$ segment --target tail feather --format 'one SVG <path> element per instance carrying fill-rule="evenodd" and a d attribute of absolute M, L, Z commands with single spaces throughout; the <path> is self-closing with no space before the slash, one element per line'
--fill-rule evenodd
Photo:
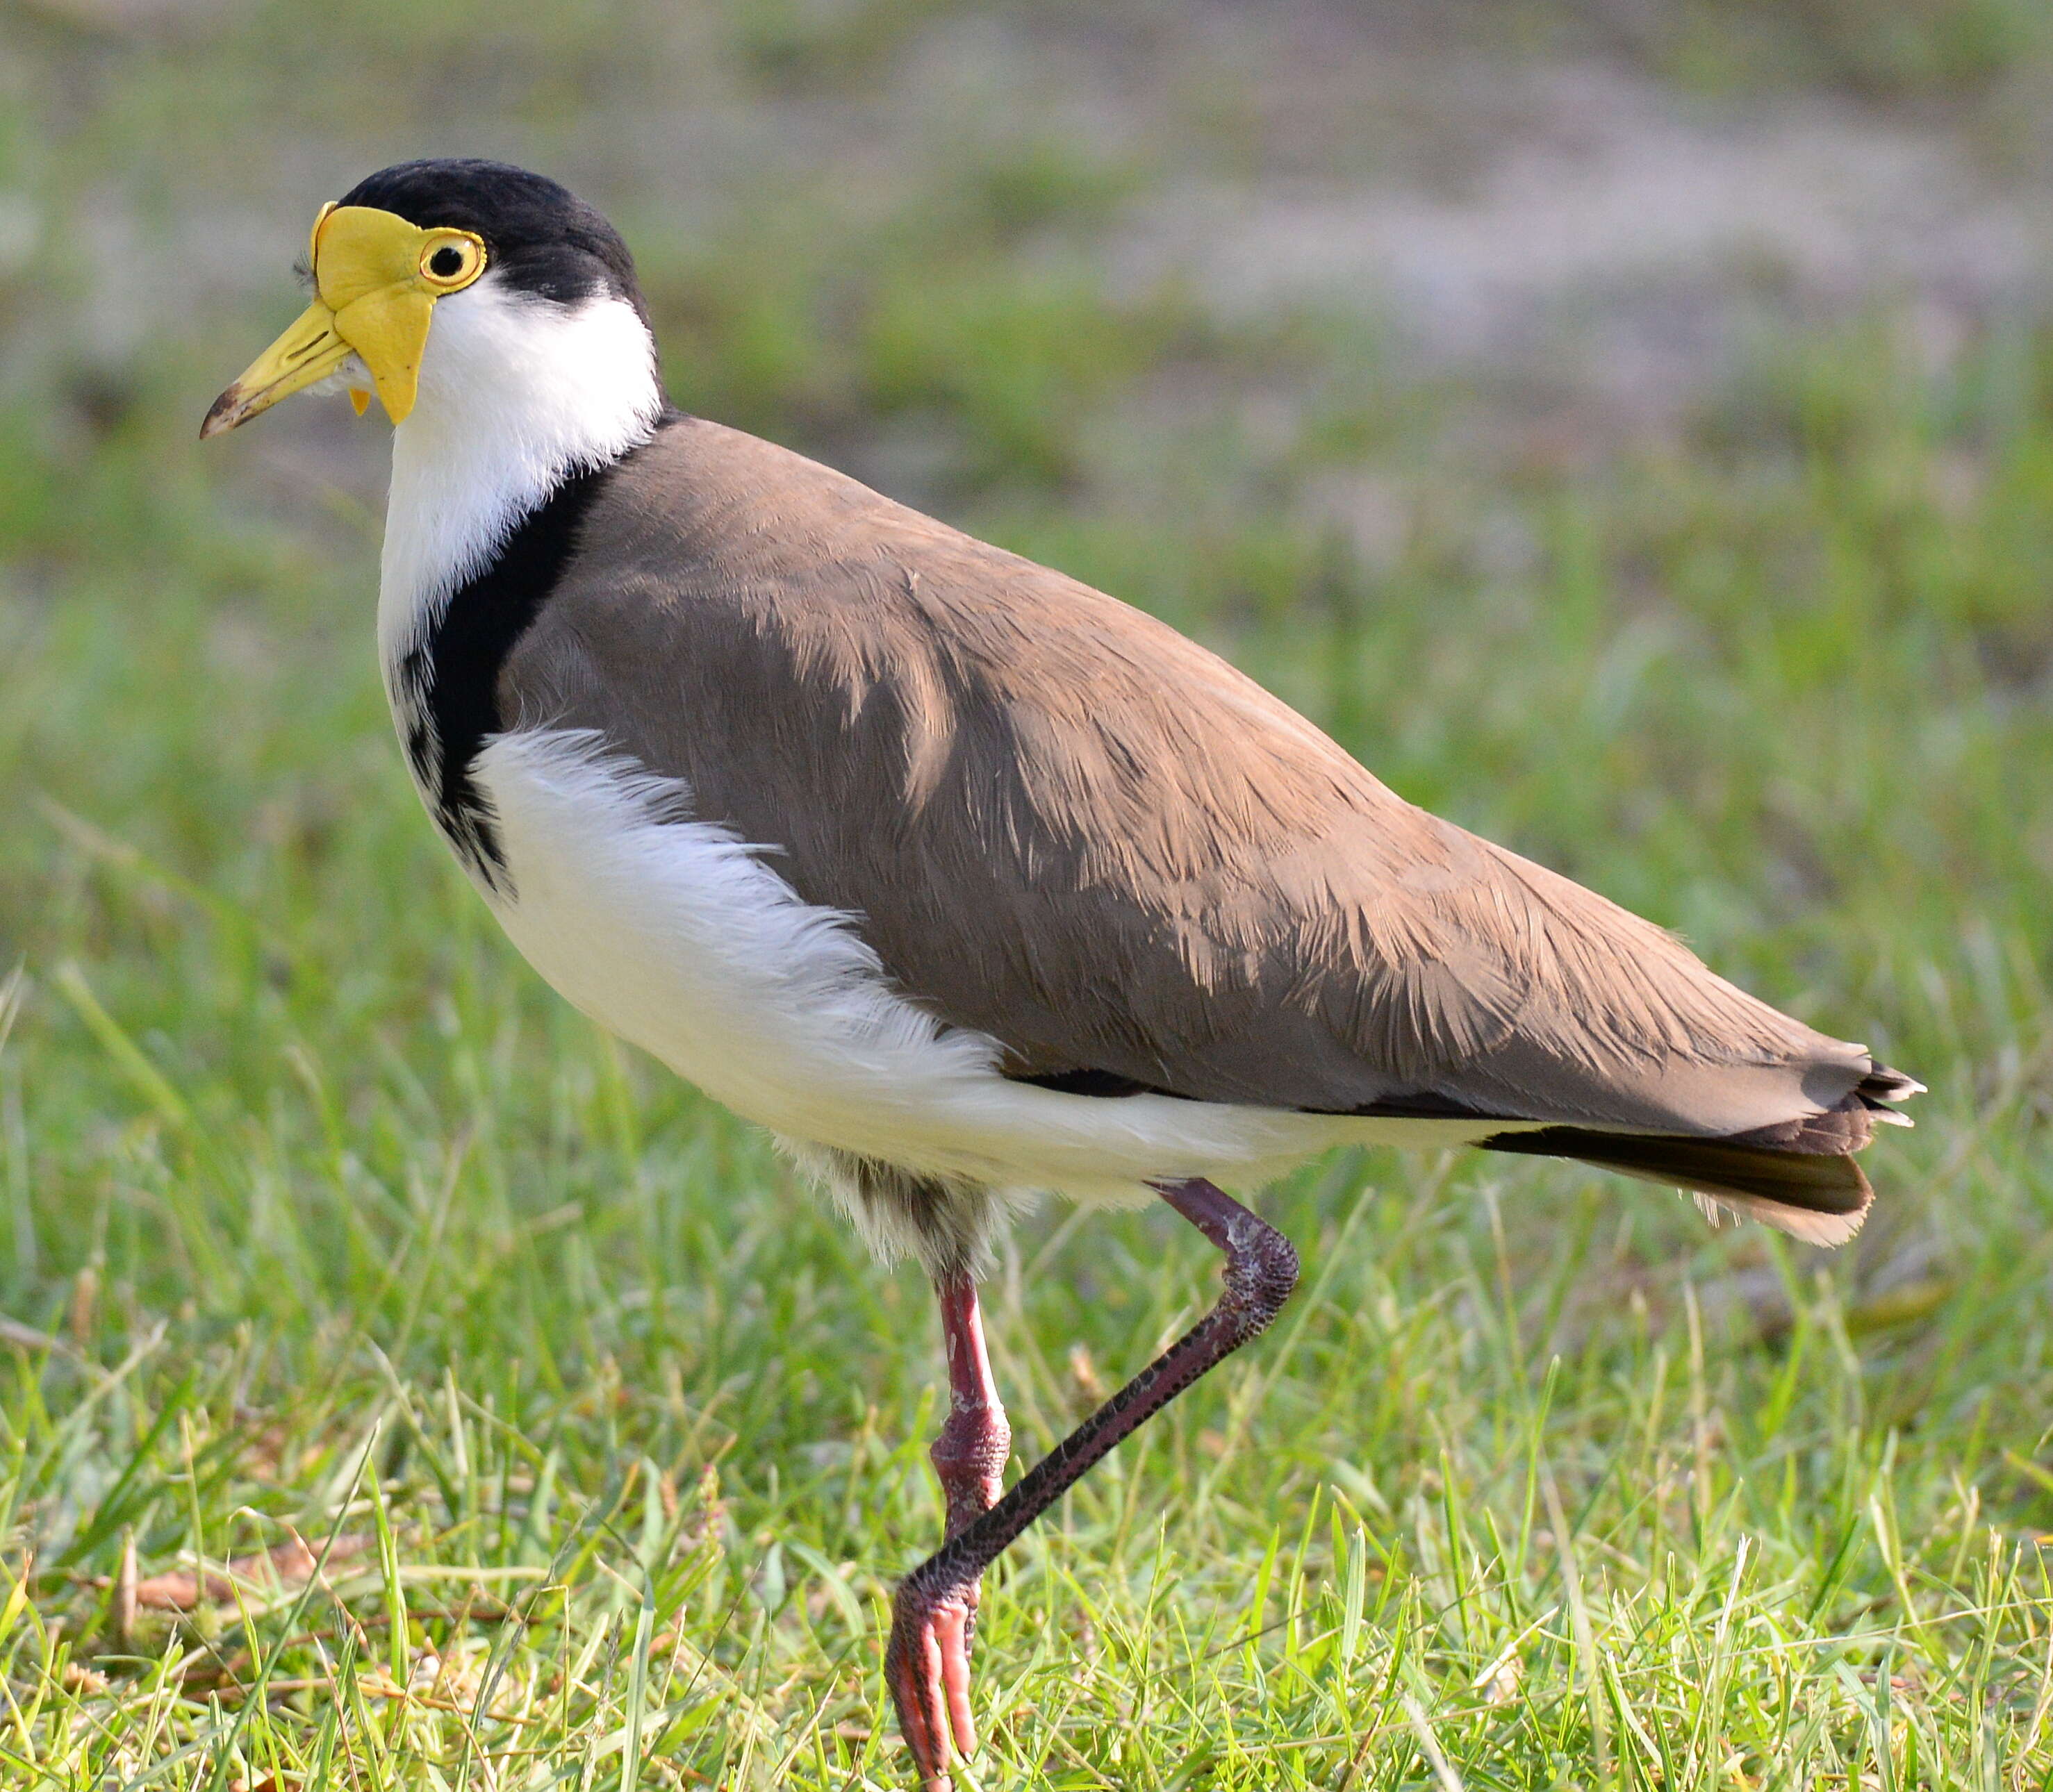
<path fill-rule="evenodd" d="M 1661 1184 L 1691 1190 L 1812 1244 L 1831 1245 L 1843 1243 L 1857 1233 L 1872 1201 L 1872 1190 L 1847 1147 L 1813 1134 L 1799 1143 L 1766 1143 L 1757 1135 L 1720 1139 L 1612 1134 L 1574 1127 L 1553 1127 L 1532 1131 L 1501 1134 L 1482 1142 L 1485 1149 L 1566 1158 Z"/>
<path fill-rule="evenodd" d="M 1843 1245 L 1859 1231 L 1873 1199 L 1872 1190 L 1853 1155 L 1870 1143 L 1876 1123 L 1911 1124 L 1892 1104 L 1923 1092 L 1923 1084 L 1884 1065 L 1874 1065 L 1859 1084 L 1829 1111 L 1741 1134 L 1711 1138 L 1615 1133 L 1568 1124 L 1495 1135 L 1482 1142 L 1484 1149 L 1564 1158 L 1688 1190 L 1816 1245 Z"/>

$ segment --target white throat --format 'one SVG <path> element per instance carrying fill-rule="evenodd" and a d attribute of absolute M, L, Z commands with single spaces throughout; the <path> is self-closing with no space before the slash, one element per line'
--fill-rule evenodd
<path fill-rule="evenodd" d="M 485 567 L 514 527 L 571 473 L 610 461 L 651 436 L 663 403 L 653 342 L 640 316 L 626 300 L 607 295 L 566 307 L 510 291 L 489 271 L 473 285 L 437 304 L 424 352 L 414 408 L 394 432 L 392 468 L 381 570 L 378 637 L 390 693 L 399 662 L 453 590 Z"/>

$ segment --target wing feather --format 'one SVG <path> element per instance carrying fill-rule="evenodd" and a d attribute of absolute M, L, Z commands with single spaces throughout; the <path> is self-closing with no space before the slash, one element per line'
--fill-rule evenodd
<path fill-rule="evenodd" d="M 1836 1108 L 1874 1068 L 1863 1049 L 1819 1034 L 1716 977 L 1671 935 L 1584 888 L 1404 803 L 1306 720 L 1211 653 L 1111 597 L 922 517 L 811 461 L 718 426 L 689 419 L 666 431 L 611 480 L 563 582 L 506 665 L 502 712 L 604 732 L 657 772 L 685 781 L 701 812 L 763 843 L 806 900 L 850 912 L 901 989 L 947 1021 L 996 1037 L 1023 1077 L 1098 1076 L 1195 1098 L 1348 1113 L 1401 1104 L 1566 1124 L 1705 1135 L 1746 1132 Z"/>

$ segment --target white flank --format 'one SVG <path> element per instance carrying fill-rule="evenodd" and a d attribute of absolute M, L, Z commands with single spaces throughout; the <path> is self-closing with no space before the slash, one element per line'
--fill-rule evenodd
<path fill-rule="evenodd" d="M 613 755 L 588 733 L 528 731 L 495 736 L 478 757 L 473 774 L 493 807 L 512 889 L 489 899 L 516 947 L 560 994 L 595 1021 L 650 1053 L 734 1111 L 792 1139 L 877 1158 L 921 1174 L 1048 1189 L 1095 1203 L 1146 1199 L 1148 1178 L 1201 1176 L 1244 1187 L 1344 1141 L 1454 1146 L 1505 1128 L 1501 1123 L 1363 1120 L 1144 1096 L 1107 1099 L 1070 1095 L 1010 1081 L 998 1073 L 999 1046 L 984 1036 L 948 1029 L 896 994 L 846 915 L 804 904 L 754 847 L 724 827 L 689 819 L 689 792 Z"/>

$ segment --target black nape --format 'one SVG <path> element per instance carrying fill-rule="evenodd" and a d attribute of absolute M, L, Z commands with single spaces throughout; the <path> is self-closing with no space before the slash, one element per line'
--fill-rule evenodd
<path fill-rule="evenodd" d="M 538 297 L 567 306 L 605 292 L 624 298 L 648 321 L 631 255 L 622 237 L 602 214 L 555 180 L 508 164 L 475 159 L 429 159 L 395 164 L 365 178 L 339 202 L 389 211 L 423 229 L 448 227 L 470 231 L 485 241 L 489 265 L 508 285 Z"/>

